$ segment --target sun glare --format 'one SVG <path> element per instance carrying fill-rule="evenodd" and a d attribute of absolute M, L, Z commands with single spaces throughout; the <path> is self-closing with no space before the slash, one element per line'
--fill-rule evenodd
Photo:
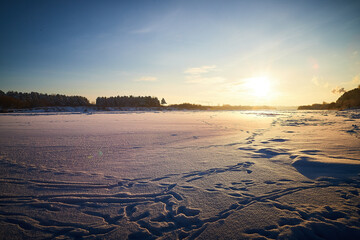
<path fill-rule="evenodd" d="M 270 79 L 266 76 L 262 76 L 260 77 L 253 77 L 246 80 L 245 85 L 250 94 L 254 95 L 254 96 L 259 98 L 263 98 L 267 97 L 270 93 L 271 89 L 271 84 Z"/>

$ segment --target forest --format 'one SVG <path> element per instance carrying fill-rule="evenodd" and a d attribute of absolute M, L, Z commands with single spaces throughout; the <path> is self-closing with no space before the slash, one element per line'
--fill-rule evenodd
<path fill-rule="evenodd" d="M 230 105 L 206 106 L 197 104 L 185 103 L 168 105 L 163 97 L 161 101 L 156 97 L 146 96 L 121 96 L 101 97 L 97 97 L 95 104 L 91 104 L 89 100 L 85 97 L 79 96 L 69 96 L 57 94 L 47 94 L 34 92 L 28 93 L 9 91 L 6 93 L 0 90 L 0 106 L 2 110 L 17 109 L 35 108 L 58 107 L 77 107 L 81 106 L 88 107 L 93 107 L 99 110 L 109 110 L 109 108 L 115 108 L 121 110 L 128 108 L 160 108 L 164 110 L 247 110 L 270 109 L 274 109 L 273 107 L 265 106 L 234 106 Z"/>
<path fill-rule="evenodd" d="M 103 107 L 160 107 L 160 101 L 155 97 L 145 96 L 147 97 L 138 96 L 140 97 L 128 96 L 117 96 L 115 97 L 98 97 L 96 100 L 96 106 Z"/>
<path fill-rule="evenodd" d="M 27 93 L 13 91 L 9 91 L 6 93 L 0 90 L 0 107 L 4 109 L 10 109 L 33 108 L 38 107 L 69 106 L 73 107 L 80 106 L 90 106 L 90 102 L 87 98 L 80 96 L 69 96 L 57 94 L 51 94 L 51 95 L 40 93 L 35 92 Z"/>

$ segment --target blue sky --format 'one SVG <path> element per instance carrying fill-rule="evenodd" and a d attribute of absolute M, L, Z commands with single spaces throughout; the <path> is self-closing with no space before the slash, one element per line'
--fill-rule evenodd
<path fill-rule="evenodd" d="M 339 89 L 349 90 L 360 84 L 360 1 L 355 1 L 75 1 L 2 1 L 0 7 L 0 90 L 33 91 L 87 96 L 92 101 L 98 96 L 131 95 L 151 95 L 166 99 L 168 103 L 188 102 L 215 105 L 219 104 L 248 105 L 266 104 L 273 105 L 296 105 L 335 100 L 340 96 Z M 254 94 L 253 85 L 267 85 L 266 95 Z M 259 77 L 267 83 L 256 81 Z"/>

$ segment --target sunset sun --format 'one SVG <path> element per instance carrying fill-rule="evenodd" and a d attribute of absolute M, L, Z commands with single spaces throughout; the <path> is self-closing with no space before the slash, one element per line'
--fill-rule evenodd
<path fill-rule="evenodd" d="M 251 77 L 253 78 L 246 79 L 245 86 L 251 95 L 252 95 L 258 98 L 264 98 L 268 97 L 271 91 L 271 82 L 268 76 L 260 76 L 258 77 Z"/>

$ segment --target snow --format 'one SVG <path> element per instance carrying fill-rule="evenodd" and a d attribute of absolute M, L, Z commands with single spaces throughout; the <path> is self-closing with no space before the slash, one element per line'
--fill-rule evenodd
<path fill-rule="evenodd" d="M 79 112 L 71 111 L 67 112 L 32 112 L 0 114 L 0 235 L 7 239 L 83 238 L 88 239 L 234 239 L 355 239 L 360 237 L 359 209 L 360 163 L 360 111 L 196 111 L 150 112 L 143 111 Z"/>

